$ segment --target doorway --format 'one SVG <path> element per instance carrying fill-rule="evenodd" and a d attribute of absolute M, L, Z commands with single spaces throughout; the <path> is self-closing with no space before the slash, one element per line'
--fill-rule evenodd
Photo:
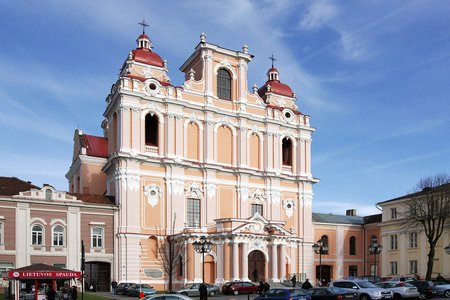
<path fill-rule="evenodd" d="M 251 252 L 250 252 L 248 256 L 248 273 L 250 278 L 253 282 L 257 282 L 264 278 L 265 274 L 265 257 L 264 255 L 261 251 L 255 250 Z"/>

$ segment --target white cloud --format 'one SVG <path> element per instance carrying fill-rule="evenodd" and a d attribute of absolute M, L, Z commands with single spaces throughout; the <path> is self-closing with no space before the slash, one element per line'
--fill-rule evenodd
<path fill-rule="evenodd" d="M 331 201 L 313 201 L 313 212 L 320 213 L 329 213 L 337 215 L 345 215 L 347 209 L 356 209 L 358 216 L 365 216 L 377 214 L 381 213 L 379 209 L 374 205 L 369 206 L 364 204 L 360 204 L 356 202 L 346 201 L 340 201 L 335 200 Z"/>
<path fill-rule="evenodd" d="M 302 18 L 299 23 L 299 28 L 305 30 L 313 30 L 318 29 L 325 26 L 328 26 L 330 21 L 336 17 L 338 13 L 337 9 L 330 1 L 326 0 L 321 0 L 317 1 L 313 1 L 311 5 L 306 13 Z"/>

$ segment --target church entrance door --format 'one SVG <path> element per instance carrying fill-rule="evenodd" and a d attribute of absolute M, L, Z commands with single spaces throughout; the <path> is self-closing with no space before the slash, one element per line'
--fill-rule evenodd
<path fill-rule="evenodd" d="M 248 273 L 250 278 L 253 282 L 257 282 L 264 278 L 265 274 L 265 257 L 264 255 L 261 251 L 255 250 L 251 252 L 250 252 L 248 256 Z"/>

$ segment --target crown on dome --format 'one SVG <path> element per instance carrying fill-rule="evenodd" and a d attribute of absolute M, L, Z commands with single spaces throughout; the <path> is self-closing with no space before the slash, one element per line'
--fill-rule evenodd
<path fill-rule="evenodd" d="M 136 41 L 137 43 L 137 48 L 134 50 L 132 50 L 132 56 L 131 58 L 137 62 L 159 67 L 164 67 L 164 63 L 160 56 L 156 53 L 152 51 L 152 44 L 150 39 L 145 32 L 145 27 L 150 26 L 145 23 L 145 20 L 138 24 L 143 26 L 143 31 L 141 35 L 139 35 Z"/>
<path fill-rule="evenodd" d="M 272 61 L 272 66 L 267 72 L 268 79 L 264 85 L 258 89 L 258 93 L 261 98 L 265 98 L 266 94 L 269 93 L 277 94 L 283 96 L 290 97 L 294 97 L 294 94 L 291 88 L 287 85 L 280 82 L 279 77 L 279 73 L 277 69 L 275 68 L 273 63 L 276 59 L 272 55 L 270 58 Z"/>

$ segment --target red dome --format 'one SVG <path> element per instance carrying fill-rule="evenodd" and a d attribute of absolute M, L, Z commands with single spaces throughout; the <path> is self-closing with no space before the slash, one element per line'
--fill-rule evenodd
<path fill-rule="evenodd" d="M 145 34 L 141 34 L 138 38 L 139 39 L 148 39 L 149 41 L 149 37 Z"/>
<path fill-rule="evenodd" d="M 273 67 L 267 71 L 269 72 L 267 73 L 276 72 L 278 73 L 278 70 L 275 68 Z"/>
<path fill-rule="evenodd" d="M 270 80 L 265 83 L 262 87 L 258 89 L 258 93 L 260 97 L 263 97 L 268 91 L 267 86 L 270 85 L 270 90 L 269 92 L 280 95 L 288 97 L 293 97 L 293 93 L 291 88 L 288 85 L 284 84 L 277 80 Z"/>
<path fill-rule="evenodd" d="M 159 67 L 163 67 L 164 63 L 160 56 L 156 53 L 152 52 L 148 49 L 144 48 L 138 48 L 134 50 L 132 50 L 132 56 L 135 61 L 138 62 L 155 66 Z"/>

